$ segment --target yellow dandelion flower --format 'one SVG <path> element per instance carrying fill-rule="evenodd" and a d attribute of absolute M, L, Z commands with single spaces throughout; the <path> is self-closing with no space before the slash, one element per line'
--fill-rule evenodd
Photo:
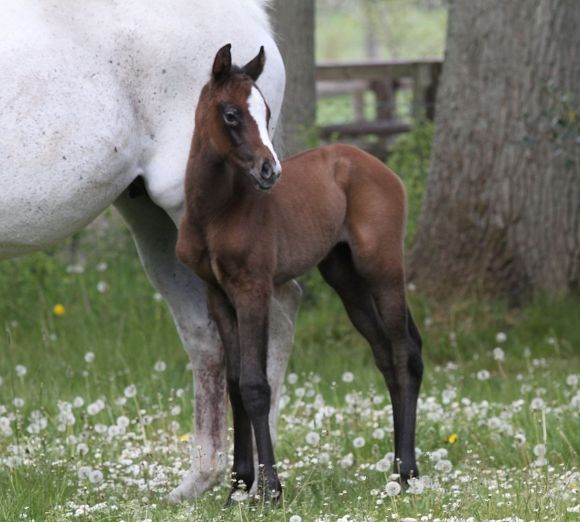
<path fill-rule="evenodd" d="M 447 439 L 448 443 L 452 444 L 456 443 L 457 439 L 458 439 L 458 435 L 455 433 L 451 434 Z"/>
<path fill-rule="evenodd" d="M 180 441 L 188 441 L 190 436 L 189 434 L 182 434 L 184 435 L 180 435 L 179 438 Z"/>
<path fill-rule="evenodd" d="M 59 316 L 61 316 L 65 314 L 65 307 L 61 304 L 56 304 L 53 309 L 53 311 L 54 315 Z"/>

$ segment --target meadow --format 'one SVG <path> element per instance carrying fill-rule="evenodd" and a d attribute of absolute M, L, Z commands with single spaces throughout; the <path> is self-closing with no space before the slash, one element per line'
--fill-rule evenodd
<path fill-rule="evenodd" d="M 119 521 L 213 520 L 218 521 L 380 521 L 579 520 L 580 512 L 580 306 L 576 298 L 549 299 L 539 296 L 523 308 L 510 310 L 505 303 L 470 300 L 439 304 L 409 284 L 411 306 L 424 338 L 425 375 L 419 404 L 417 450 L 421 475 L 403 492 L 393 471 L 391 402 L 367 346 L 350 325 L 340 304 L 315 273 L 302 280 L 305 292 L 282 400 L 277 455 L 285 489 L 282 505 L 275 509 L 245 499 L 226 509 L 227 478 L 200 499 L 177 506 L 168 505 L 163 499 L 188 468 L 191 451 L 192 381 L 187 356 L 179 344 L 168 309 L 146 280 L 126 230 L 115 225 L 118 219 L 110 214 L 106 226 L 94 227 L 51 251 L 0 262 L 0 521 L 114 520 Z M 406 182 L 410 200 L 409 238 L 413 233 L 427 170 L 432 129 L 421 127 L 399 141 L 389 162 Z"/>

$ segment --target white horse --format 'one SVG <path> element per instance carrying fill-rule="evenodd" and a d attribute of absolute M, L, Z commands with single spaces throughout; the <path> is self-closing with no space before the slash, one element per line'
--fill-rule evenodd
<path fill-rule="evenodd" d="M 268 59 L 259 85 L 272 110 L 271 133 L 279 116 L 285 79 L 283 62 L 272 37 L 264 0 L 109 0 L 3 0 L 0 21 L 0 259 L 39 250 L 80 230 L 113 203 L 123 216 L 134 237 L 144 267 L 153 285 L 167 300 L 182 341 L 192 363 L 195 385 L 195 418 L 192 466 L 182 483 L 169 496 L 174 501 L 197 496 L 223 477 L 226 465 L 226 402 L 223 352 L 215 329 L 208 317 L 203 286 L 175 257 L 176 228 L 183 209 L 183 181 L 196 103 L 217 49 L 231 41 L 236 63 L 246 63 L 264 44 Z M 299 289 L 295 283 L 281 290 L 275 298 L 268 370 L 273 394 L 273 404 L 277 404 L 293 335 Z M 146 191 L 131 198 L 128 187 L 141 176 Z M 270 421 L 275 425 L 276 410 Z"/>

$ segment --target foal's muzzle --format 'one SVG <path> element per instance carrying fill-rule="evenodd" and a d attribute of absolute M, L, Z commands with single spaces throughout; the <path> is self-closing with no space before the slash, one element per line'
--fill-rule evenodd
<path fill-rule="evenodd" d="M 279 165 L 268 159 L 263 160 L 263 161 L 259 171 L 257 174 L 252 173 L 252 178 L 255 188 L 262 191 L 269 191 L 275 185 L 281 174 L 281 169 Z"/>

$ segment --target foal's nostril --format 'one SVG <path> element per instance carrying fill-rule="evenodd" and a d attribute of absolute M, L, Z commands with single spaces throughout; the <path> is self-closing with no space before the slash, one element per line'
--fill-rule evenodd
<path fill-rule="evenodd" d="M 265 180 L 270 180 L 274 174 L 274 170 L 272 165 L 270 161 L 269 160 L 265 160 L 262 165 L 260 176 Z"/>

